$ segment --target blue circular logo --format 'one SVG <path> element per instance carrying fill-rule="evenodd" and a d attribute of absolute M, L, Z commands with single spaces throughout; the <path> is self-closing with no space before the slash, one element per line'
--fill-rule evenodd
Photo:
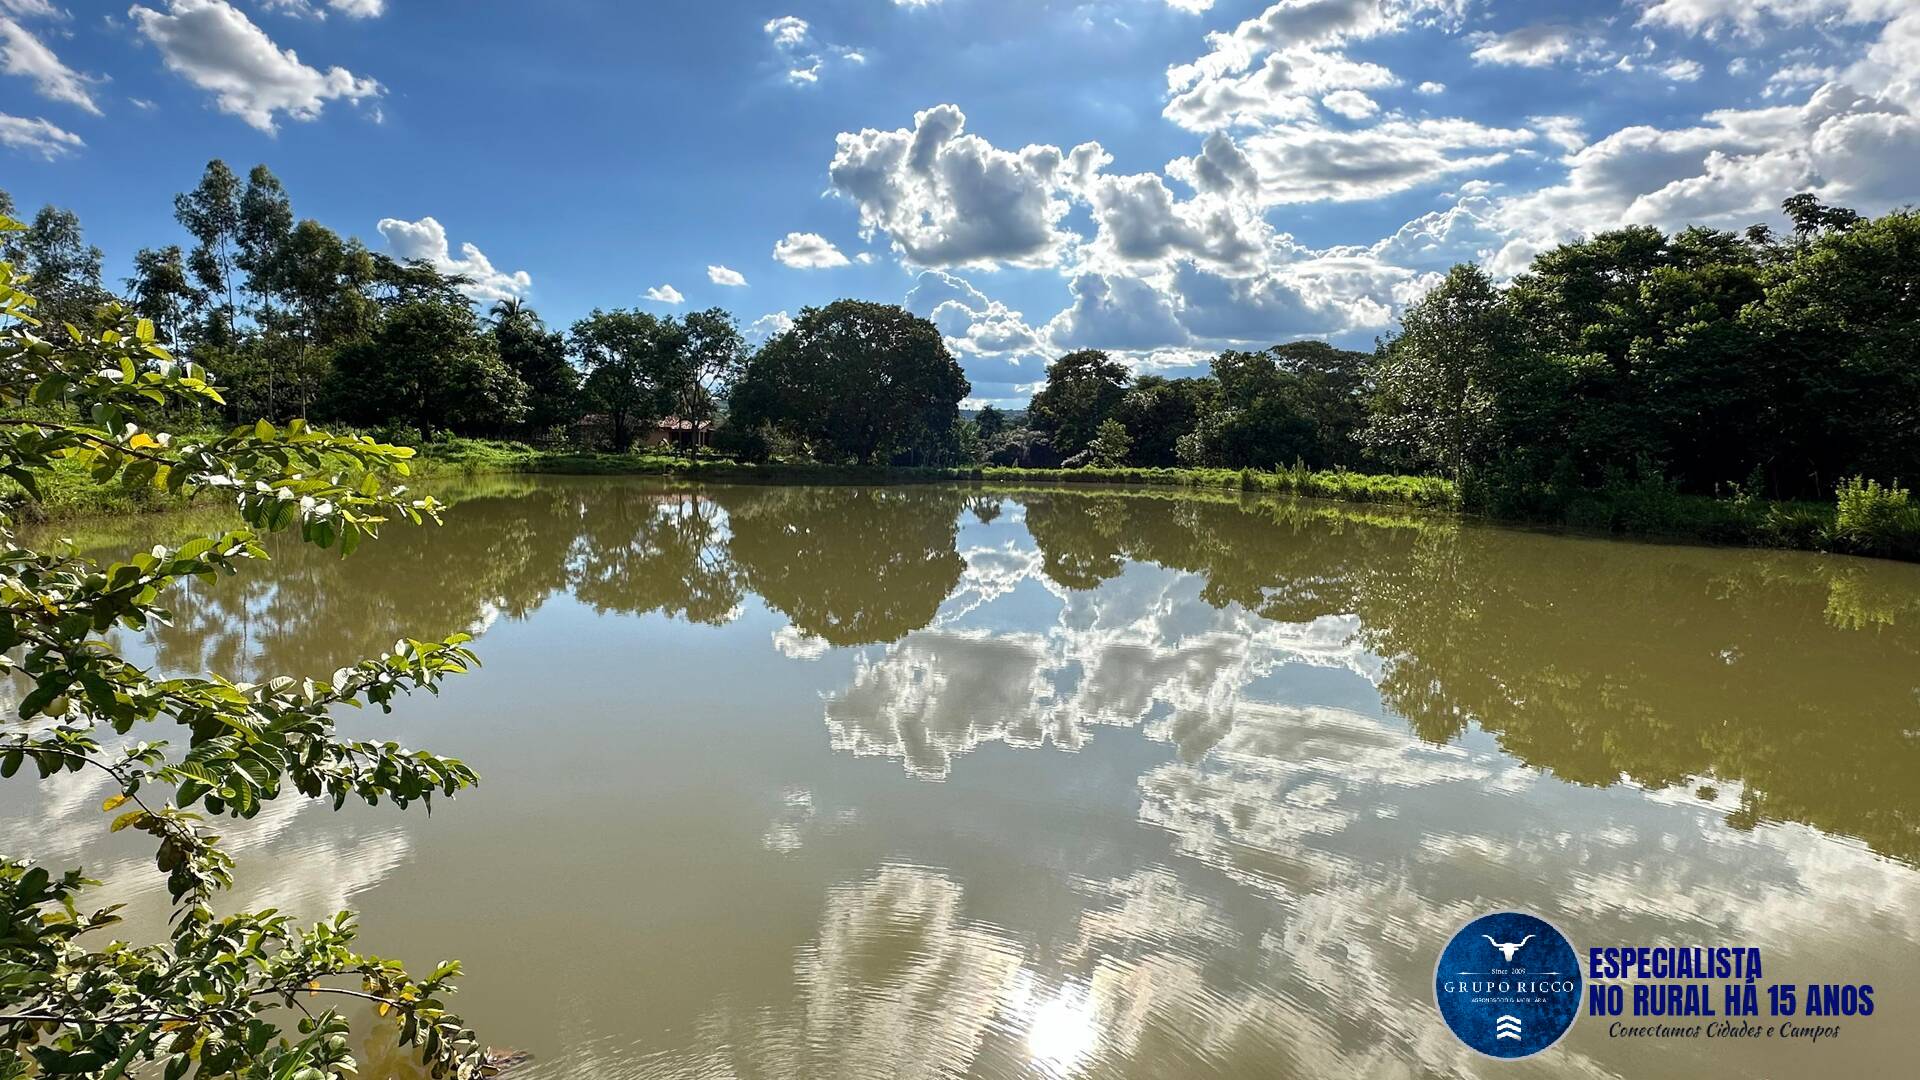
<path fill-rule="evenodd" d="M 1579 1012 L 1582 984 L 1579 956 L 1563 933 L 1535 915 L 1517 912 L 1496 912 L 1476 918 L 1456 932 L 1441 953 L 1435 972 L 1435 997 L 1441 1015 L 1454 1034 L 1473 1050 L 1493 1058 L 1514 1059 L 1531 1056 L 1555 1044 L 1571 1027 Z"/>

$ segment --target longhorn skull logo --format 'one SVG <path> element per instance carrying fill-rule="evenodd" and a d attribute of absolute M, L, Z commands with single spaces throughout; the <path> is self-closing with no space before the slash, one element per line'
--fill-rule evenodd
<path fill-rule="evenodd" d="M 1529 934 L 1518 943 L 1506 943 L 1498 942 L 1489 935 L 1482 935 L 1495 948 L 1500 951 L 1505 961 L 1511 963 L 1514 959 L 1519 949 L 1525 945 L 1535 935 Z"/>

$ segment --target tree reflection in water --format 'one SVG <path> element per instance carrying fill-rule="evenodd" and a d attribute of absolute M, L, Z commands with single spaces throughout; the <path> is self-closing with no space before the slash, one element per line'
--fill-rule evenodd
<path fill-rule="evenodd" d="M 1920 863 L 1920 570 L 1843 558 L 1661 547 L 1465 526 L 1434 516 L 1205 494 L 1033 490 L 997 495 L 953 487 L 721 487 L 693 490 L 627 482 L 542 483 L 462 501 L 449 528 L 392 531 L 364 558 L 342 562 L 300 545 L 275 545 L 272 567 L 184 595 L 154 642 L 162 667 L 275 673 L 326 671 L 341 658 L 379 650 L 403 632 L 438 633 L 524 616 L 563 591 L 600 611 L 727 624 L 751 596 L 786 616 L 800 636 L 834 646 L 888 645 L 825 710 L 837 746 L 902 755 L 920 775 L 944 775 L 951 756 L 983 741 L 1078 746 L 1088 723 L 1141 723 L 1158 701 L 1157 723 L 1188 757 L 1205 751 L 1231 727 L 1234 702 L 1217 693 L 1227 668 L 1249 664 L 1248 643 L 1280 626 L 1316 626 L 1325 646 L 1364 655 L 1383 704 L 1427 740 L 1444 744 L 1477 724 L 1520 760 L 1578 784 L 1717 785 L 1737 800 L 1727 819 L 1739 829 L 1779 819 L 1865 839 L 1880 853 Z M 1086 655 L 1064 656 L 1060 631 L 957 636 L 935 624 L 944 602 L 1007 552 L 959 552 L 961 520 L 992 523 L 1006 504 L 1021 511 L 1044 580 L 1082 617 L 1133 564 L 1192 574 L 1201 602 L 1245 620 L 1183 643 L 1139 639 Z"/>
<path fill-rule="evenodd" d="M 541 777 L 565 797 L 512 805 L 511 781 L 435 821 L 449 832 L 381 847 L 372 834 L 286 856 L 261 894 L 301 899 L 314 865 L 360 851 L 361 889 L 449 846 L 494 810 L 484 845 L 573 845 L 540 865 L 581 879 L 576 916 L 615 946 L 698 959 L 634 988 L 598 984 L 594 1001 L 565 1003 L 565 1030 L 523 1020 L 563 978 L 504 948 L 489 971 L 513 972 L 499 1039 L 541 1041 L 531 1076 L 1473 1075 L 1479 1066 L 1422 1014 L 1435 941 L 1499 896 L 1611 939 L 1753 941 L 1812 978 L 1920 949 L 1920 759 L 1920 568 L 1855 560 L 1629 544 L 1472 527 L 1441 516 L 1199 493 L 1057 489 L 684 487 L 628 481 L 538 481 L 464 498 L 445 529 L 392 531 L 347 563 L 289 546 L 265 571 L 194 592 L 152 643 L 165 667 L 317 672 L 408 632 L 484 627 L 565 603 L 728 645 L 725 673 L 779 668 L 783 698 L 825 723 L 829 768 L 781 757 L 814 735 L 789 712 L 762 723 L 692 724 L 669 740 L 708 801 L 649 803 L 660 836 L 639 843 L 600 819 L 633 795 L 598 802 L 571 759 Z M 94 823 L 100 792 L 74 789 L 61 811 L 16 822 L 21 842 Z M 635 761 L 663 752 L 661 731 L 611 710 L 605 753 Z M 490 879 L 480 914 L 551 911 L 547 884 Z M 771 891 L 799 924 L 783 939 L 752 934 L 748 882 Z M 679 659 L 635 656 L 634 671 L 606 671 L 598 654 L 580 662 L 615 687 L 643 688 Z M 772 793 L 768 819 L 746 813 L 746 851 L 726 847 L 758 783 Z M 1705 1069 L 1717 1058 L 1633 1060 L 1626 1075 Z M 623 913 L 681 899 L 683 920 L 648 929 Z M 1572 1043 L 1552 1062 L 1562 1073 L 1605 1074 Z M 607 631 L 609 649 L 684 639 Z M 966 756 L 988 746 L 1081 750 L 1074 759 L 1026 751 Z M 715 707 L 767 700 L 714 684 Z M 570 962 L 590 969 L 608 947 L 595 938 Z M 563 638 L 579 625 L 557 618 L 529 628 Z M 376 1033 L 362 1075 L 386 1075 Z M 687 880 L 687 892 L 647 893 L 661 876 Z M 510 719 L 493 750 L 521 745 Z M 1877 1063 L 1880 1045 L 1840 1046 Z"/>

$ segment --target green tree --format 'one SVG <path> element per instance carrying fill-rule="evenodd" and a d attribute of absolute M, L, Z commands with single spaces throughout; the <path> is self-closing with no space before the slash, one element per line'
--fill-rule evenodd
<path fill-rule="evenodd" d="M 679 323 L 677 335 L 668 335 L 666 348 L 654 354 L 652 380 L 659 389 L 663 411 L 694 424 L 710 424 L 717 417 L 718 405 L 744 371 L 747 350 L 734 318 L 723 309 L 716 308 L 690 313 Z M 697 452 L 699 442 L 697 438 L 688 443 L 689 449 Z"/>
<path fill-rule="evenodd" d="M 397 421 L 415 426 L 423 439 L 431 439 L 436 432 L 488 433 L 519 422 L 525 413 L 526 387 L 502 361 L 491 337 L 481 331 L 467 305 L 425 301 L 405 304 L 391 311 L 369 340 L 344 347 L 336 355 L 327 391 L 335 413 L 352 422 L 373 425 Z"/>
<path fill-rule="evenodd" d="M 1029 425 L 1048 436 L 1054 448 L 1063 455 L 1073 455 L 1085 450 L 1102 422 L 1115 412 L 1125 395 L 1132 377 L 1127 367 L 1098 350 L 1082 350 L 1066 354 L 1048 366 L 1045 384 L 1033 397 L 1029 410 Z"/>
<path fill-rule="evenodd" d="M 496 301 L 491 310 L 491 328 L 501 359 L 527 385 L 527 411 L 524 423 L 535 432 L 544 432 L 571 421 L 577 416 L 581 377 L 569 358 L 564 334 L 547 329 L 537 313 L 515 297 Z"/>
<path fill-rule="evenodd" d="M 589 405 L 605 412 L 611 425 L 612 450 L 624 453 L 632 447 L 638 423 L 661 415 L 662 393 L 656 378 L 663 366 L 661 355 L 675 351 L 681 330 L 676 321 L 637 310 L 596 310 L 574 324 L 568 336 L 571 347 L 585 375 L 582 394 Z"/>
<path fill-rule="evenodd" d="M 751 360 L 730 403 L 734 417 L 747 429 L 764 423 L 804 441 L 829 458 L 869 463 L 896 454 L 924 452 L 950 438 L 961 401 L 971 388 L 936 327 L 896 306 L 842 299 L 823 308 L 805 308 L 792 329 L 768 342 Z"/>
<path fill-rule="evenodd" d="M 209 162 L 196 189 L 175 196 L 175 218 L 198 242 L 188 258 L 188 267 L 211 305 L 206 312 L 202 335 L 220 345 L 231 346 L 236 339 L 235 273 L 241 225 L 241 181 L 223 161 L 216 159 Z"/>
<path fill-rule="evenodd" d="M 320 1077 L 352 1073 L 347 1022 L 336 1009 L 307 1007 L 307 996 L 374 1001 L 397 1015 L 401 1043 L 414 1046 L 435 1075 L 476 1078 L 486 1069 L 484 1049 L 443 1004 L 459 965 L 450 961 L 418 980 L 396 962 L 356 952 L 350 912 L 307 928 L 274 911 L 216 915 L 215 900 L 233 881 L 233 862 L 202 817 L 250 818 L 277 797 L 430 805 L 476 783 L 474 772 L 455 759 L 337 735 L 332 712 L 343 704 L 389 707 L 397 695 L 436 687 L 475 662 L 462 634 L 437 642 L 402 640 L 387 654 L 341 669 L 328 681 L 232 682 L 216 676 L 159 680 L 117 651 L 115 629 L 137 634 L 170 620 L 160 601 L 182 579 L 231 573 L 264 554 L 257 532 L 291 530 L 310 543 L 349 552 L 388 519 L 438 516 L 438 505 L 388 489 L 386 478 L 405 471 L 410 450 L 263 423 L 214 438 L 172 438 L 156 425 L 168 409 L 221 401 L 202 367 L 176 362 L 154 342 L 153 326 L 109 305 L 100 329 L 41 337 L 17 272 L 0 277 L 0 406 L 38 405 L 85 421 L 0 420 L 0 472 L 32 492 L 58 461 L 86 465 L 98 482 L 150 483 L 233 498 L 245 527 L 147 550 L 112 565 L 19 543 L 10 518 L 0 519 L 0 665 L 25 691 L 17 710 L 27 724 L 0 736 L 0 776 L 99 773 L 112 782 L 110 829 L 151 836 L 174 909 L 166 941 L 131 945 L 101 940 L 118 921 L 114 908 L 82 907 L 92 885 L 82 871 L 0 860 L 0 1074 L 117 1079 L 128 1075 Z M 297 1004 L 307 1014 L 294 1033 L 276 1022 Z"/>
<path fill-rule="evenodd" d="M 1116 467 L 1126 464 L 1131 441 L 1126 428 L 1118 419 L 1110 418 L 1101 423 L 1085 454 L 1088 464 L 1097 467 Z"/>
<path fill-rule="evenodd" d="M 995 406 L 989 404 L 983 406 L 976 414 L 974 421 L 979 439 L 985 444 L 990 444 L 1002 434 L 1009 426 L 1006 414 Z"/>
<path fill-rule="evenodd" d="M 238 204 L 237 252 L 234 265 L 246 275 L 246 289 L 252 298 L 251 306 L 254 317 L 260 319 L 279 293 L 279 284 L 288 267 L 287 243 L 294 230 L 295 221 L 290 199 L 281 183 L 265 165 L 256 165 L 250 172 Z"/>
<path fill-rule="evenodd" d="M 1194 431 L 1201 419 L 1215 408 L 1219 386 L 1214 379 L 1170 379 L 1153 375 L 1144 375 L 1136 379 L 1121 401 L 1115 415 L 1125 427 L 1131 441 L 1129 460 L 1132 464 L 1149 467 L 1169 467 L 1179 464 L 1178 443 L 1182 437 Z"/>
<path fill-rule="evenodd" d="M 111 298 L 102 285 L 102 251 L 85 240 L 80 220 L 73 211 L 44 205 L 35 216 L 31 225 L 20 234 L 20 265 L 34 288 L 41 319 L 56 326 L 66 323 L 83 325 L 92 320 L 93 310 Z"/>
<path fill-rule="evenodd" d="M 1512 310 L 1486 273 L 1474 265 L 1454 267 L 1443 282 L 1405 312 L 1400 332 L 1382 346 L 1374 374 L 1376 389 L 1366 438 L 1385 454 L 1414 464 L 1437 466 L 1459 480 L 1471 468 L 1488 462 L 1500 446 L 1500 392 L 1523 347 L 1520 330 Z"/>
<path fill-rule="evenodd" d="M 1780 368 L 1773 430 L 1750 430 L 1754 438 L 1780 438 L 1771 464 L 1780 487 L 1792 494 L 1827 496 L 1843 476 L 1859 474 L 1893 480 L 1920 475 L 1920 303 L 1920 212 L 1905 210 L 1812 238 L 1790 260 L 1768 271 L 1764 301 L 1742 310 L 1743 320 Z"/>
<path fill-rule="evenodd" d="M 134 275 L 126 281 L 132 308 L 137 315 L 152 322 L 162 340 L 170 345 L 179 339 L 187 313 L 198 300 L 198 295 L 189 279 L 182 250 L 176 244 L 160 249 L 141 248 L 134 256 Z"/>

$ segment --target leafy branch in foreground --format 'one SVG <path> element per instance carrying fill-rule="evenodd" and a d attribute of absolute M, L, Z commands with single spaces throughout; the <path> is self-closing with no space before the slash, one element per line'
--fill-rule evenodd
<path fill-rule="evenodd" d="M 282 795 L 407 806 L 472 787 L 478 778 L 463 762 L 390 743 L 339 738 L 331 715 L 338 706 L 390 705 L 476 664 L 464 634 L 437 641 L 401 640 L 387 653 L 339 670 L 329 680 L 161 678 L 122 657 L 106 634 L 169 621 L 161 596 L 185 579 L 213 579 L 266 556 L 257 534 L 285 530 L 346 555 L 387 521 L 438 521 L 441 506 L 389 481 L 406 475 L 410 449 L 264 422 L 217 437 L 175 438 L 163 419 L 223 401 L 206 372 L 156 346 L 151 324 L 109 304 L 91 328 L 41 326 L 22 277 L 0 262 L 0 473 L 33 494 L 42 475 L 63 461 L 88 466 L 95 480 L 228 495 L 246 527 L 103 565 L 62 548 L 38 551 L 17 541 L 11 520 L 0 515 L 0 675 L 17 689 L 20 724 L 0 732 L 0 777 L 96 771 L 110 781 L 110 831 L 136 830 L 151 835 L 173 907 L 168 941 L 154 944 L 93 943 L 120 920 L 115 906 L 89 911 L 81 901 L 91 882 L 78 868 L 58 871 L 0 856 L 0 1080 L 26 1075 L 118 1079 L 158 1063 L 162 1076 L 316 1078 L 352 1074 L 345 1017 L 328 1003 L 365 1002 L 398 1021 L 401 1045 L 414 1046 L 434 1077 L 476 1077 L 490 1072 L 484 1048 L 443 1003 L 460 966 L 452 961 L 417 979 L 395 962 L 356 952 L 351 913 L 305 928 L 276 910 L 221 916 L 214 901 L 232 882 L 232 861 L 206 822 L 222 816 L 246 819 Z M 283 1032 L 275 1020 L 298 1015 L 295 1032 Z M 141 737 L 170 721 L 169 739 Z"/>

